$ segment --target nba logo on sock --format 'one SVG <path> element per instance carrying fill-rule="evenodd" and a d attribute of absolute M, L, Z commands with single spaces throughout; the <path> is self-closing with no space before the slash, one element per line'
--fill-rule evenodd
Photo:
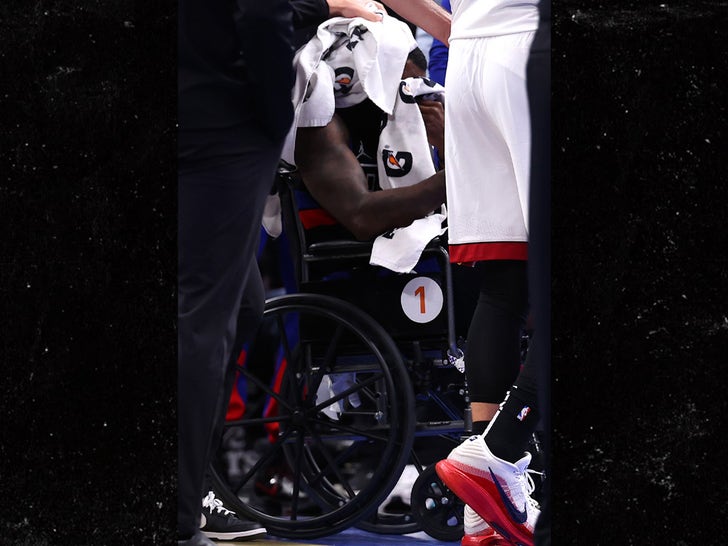
<path fill-rule="evenodd" d="M 517 416 L 518 421 L 523 421 L 529 413 L 531 411 L 530 407 L 526 406 L 524 406 L 521 410 Z"/>

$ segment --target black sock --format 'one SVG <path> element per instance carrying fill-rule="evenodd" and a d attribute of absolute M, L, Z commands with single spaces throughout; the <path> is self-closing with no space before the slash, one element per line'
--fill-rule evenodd
<path fill-rule="evenodd" d="M 514 386 L 509 392 L 491 422 L 490 427 L 484 436 L 487 446 L 495 456 L 510 462 L 515 462 L 521 458 L 528 449 L 528 445 L 537 426 L 539 419 L 536 395 Z"/>
<path fill-rule="evenodd" d="M 486 429 L 490 422 L 490 420 L 486 420 L 482 421 L 474 421 L 472 424 L 472 432 L 476 435 L 480 435 L 484 433 Z"/>

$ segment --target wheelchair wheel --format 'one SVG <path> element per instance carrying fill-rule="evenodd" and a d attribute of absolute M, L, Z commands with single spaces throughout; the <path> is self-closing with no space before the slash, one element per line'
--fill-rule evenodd
<path fill-rule="evenodd" d="M 313 538 L 332 534 L 350 526 L 376 509 L 394 486 L 406 463 L 413 443 L 415 419 L 412 389 L 399 351 L 387 333 L 373 319 L 348 303 L 327 296 L 295 293 L 267 301 L 262 330 L 245 353 L 252 356 L 260 345 L 274 349 L 277 367 L 273 377 L 261 377 L 258 362 L 246 361 L 238 370 L 248 396 L 244 418 L 226 423 L 224 436 L 234 430 L 244 431 L 245 447 L 241 465 L 232 472 L 217 459 L 211 466 L 213 485 L 227 507 L 243 516 L 260 521 L 272 535 L 290 538 Z"/>
<path fill-rule="evenodd" d="M 412 510 L 416 520 L 427 534 L 441 541 L 456 541 L 462 538 L 464 530 L 463 524 L 464 504 L 442 481 L 436 473 L 434 463 L 423 470 L 412 489 Z"/>

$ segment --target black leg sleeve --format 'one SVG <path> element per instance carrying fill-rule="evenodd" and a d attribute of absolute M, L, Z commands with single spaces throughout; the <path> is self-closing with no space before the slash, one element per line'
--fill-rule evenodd
<path fill-rule="evenodd" d="M 520 335 L 527 308 L 527 266 L 525 261 L 487 261 L 476 264 L 482 278 L 479 299 L 469 328 L 466 355 L 466 372 L 472 402 L 500 403 L 518 374 L 520 366 Z"/>

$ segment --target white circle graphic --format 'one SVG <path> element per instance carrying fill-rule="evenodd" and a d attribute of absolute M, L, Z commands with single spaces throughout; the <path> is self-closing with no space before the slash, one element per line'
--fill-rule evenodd
<path fill-rule="evenodd" d="M 403 289 L 401 296 L 401 305 L 404 312 L 409 319 L 417 323 L 426 323 L 431 321 L 437 317 L 442 309 L 443 303 L 443 294 L 439 285 L 432 279 L 428 277 L 416 277 L 408 282 Z"/>

